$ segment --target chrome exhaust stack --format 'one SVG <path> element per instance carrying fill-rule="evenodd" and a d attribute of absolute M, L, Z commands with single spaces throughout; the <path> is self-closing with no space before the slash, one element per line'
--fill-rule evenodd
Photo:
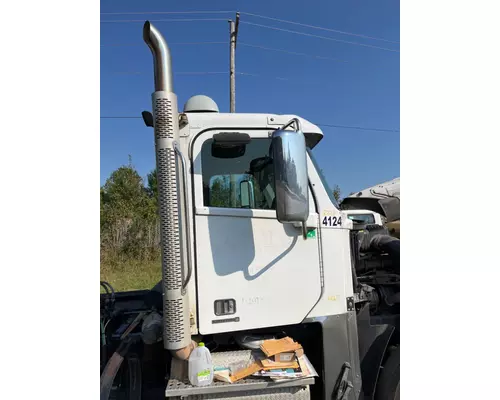
<path fill-rule="evenodd" d="M 153 55 L 154 67 L 155 92 L 161 91 L 170 92 L 173 94 L 173 83 L 170 50 L 165 40 L 159 31 L 148 21 L 146 21 L 143 28 L 143 39 L 150 49 Z"/>
<path fill-rule="evenodd" d="M 163 335 L 164 347 L 180 358 L 189 357 L 193 344 L 190 333 L 190 322 L 189 301 L 186 288 L 189 278 L 184 276 L 186 260 L 186 247 L 181 235 L 186 233 L 187 223 L 186 218 L 182 218 L 179 208 L 179 201 L 184 193 L 184 187 L 178 184 L 180 176 L 177 156 L 183 157 L 176 147 L 179 137 L 177 97 L 173 91 L 172 67 L 170 50 L 163 36 L 150 22 L 146 21 L 143 28 L 143 38 L 153 54 L 155 91 L 152 95 L 157 174 L 159 198 L 160 231 L 162 266 L 163 300 Z"/>

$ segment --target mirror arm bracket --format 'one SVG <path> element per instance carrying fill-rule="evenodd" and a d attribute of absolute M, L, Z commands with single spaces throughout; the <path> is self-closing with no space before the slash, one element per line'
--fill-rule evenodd
<path fill-rule="evenodd" d="M 298 118 L 294 118 L 280 128 L 280 130 L 284 130 L 289 127 L 293 124 L 295 125 L 295 131 L 302 131 L 301 123 L 299 119 Z"/>
<path fill-rule="evenodd" d="M 308 229 L 305 221 L 304 223 L 303 221 L 302 225 L 302 229 L 303 239 L 306 240 L 307 240 Z"/>

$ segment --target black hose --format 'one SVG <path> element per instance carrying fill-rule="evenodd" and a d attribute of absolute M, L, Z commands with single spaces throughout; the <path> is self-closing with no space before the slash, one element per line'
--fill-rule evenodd
<path fill-rule="evenodd" d="M 400 240 L 391 236 L 379 234 L 372 237 L 370 241 L 370 249 L 375 251 L 387 253 L 391 258 L 393 263 L 393 267 L 395 271 L 399 274 L 400 270 Z"/>
<path fill-rule="evenodd" d="M 115 293 L 114 289 L 108 282 L 104 281 L 100 281 L 100 285 L 105 289 L 107 294 L 109 295 L 109 291 L 112 291 L 111 292 L 112 301 L 116 300 L 115 299 Z M 109 287 L 109 290 L 108 289 Z"/>
<path fill-rule="evenodd" d="M 370 247 L 374 249 L 389 253 L 399 254 L 400 244 L 400 240 L 391 236 L 379 234 L 372 237 L 370 243 Z"/>
<path fill-rule="evenodd" d="M 107 288 L 106 284 L 105 286 L 102 281 L 101 282 L 100 286 L 103 287 L 107 295 L 111 294 L 109 292 L 108 286 Z"/>
<path fill-rule="evenodd" d="M 124 357 L 117 352 L 115 352 L 111 357 L 106 365 L 102 374 L 101 373 L 100 390 L 100 400 L 108 400 L 114 380 L 119 369 L 123 361 Z"/>
<path fill-rule="evenodd" d="M 137 341 L 137 338 L 131 337 L 129 336 L 122 341 L 117 349 L 111 357 L 105 367 L 101 375 L 100 382 L 100 400 L 108 400 L 114 380 L 127 353 L 129 352 L 131 345 Z"/>
<path fill-rule="evenodd" d="M 101 334 L 101 368 L 106 363 L 107 357 L 107 348 L 105 331 L 103 318 L 102 320 L 102 317 L 100 322 Z"/>

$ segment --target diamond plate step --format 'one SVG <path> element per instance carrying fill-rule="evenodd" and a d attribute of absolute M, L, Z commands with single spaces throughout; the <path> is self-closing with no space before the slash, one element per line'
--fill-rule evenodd
<path fill-rule="evenodd" d="M 221 399 L 292 400 L 310 400 L 309 385 L 314 384 L 314 378 L 306 378 L 277 383 L 265 378 L 255 377 L 250 377 L 231 384 L 230 383 L 215 381 L 210 386 L 198 387 L 191 385 L 188 378 L 188 362 L 173 359 L 171 366 L 171 376 L 168 382 L 165 394 L 166 398 L 172 398 L 192 400 L 210 399 L 211 400 Z M 221 366 L 226 366 L 235 362 L 245 362 L 250 363 L 254 361 L 254 357 L 251 350 L 244 350 L 240 351 L 211 353 L 214 367 Z"/>

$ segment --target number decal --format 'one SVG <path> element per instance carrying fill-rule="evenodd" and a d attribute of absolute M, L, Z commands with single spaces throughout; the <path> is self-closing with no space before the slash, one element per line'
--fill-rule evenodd
<path fill-rule="evenodd" d="M 342 222 L 342 221 L 341 217 L 329 216 L 324 216 L 322 223 L 323 226 L 332 227 L 341 226 Z"/>

